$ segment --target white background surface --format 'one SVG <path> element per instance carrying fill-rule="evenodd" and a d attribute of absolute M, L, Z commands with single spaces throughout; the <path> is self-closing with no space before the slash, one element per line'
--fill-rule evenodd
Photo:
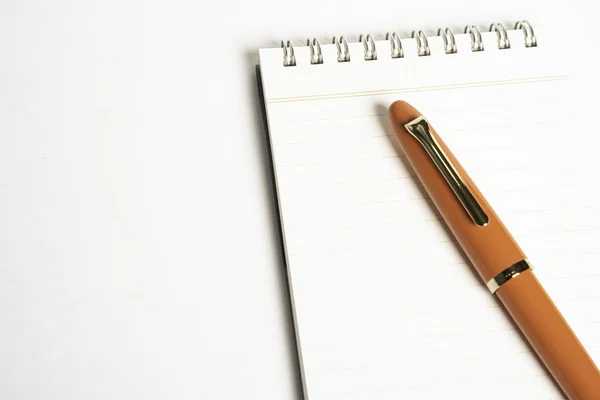
<path fill-rule="evenodd" d="M 592 39 L 597 27 L 597 6 L 583 0 L 554 4 L 508 0 L 484 3 L 473 1 L 428 2 L 322 2 L 284 3 L 275 1 L 202 3 L 197 1 L 61 1 L 4 0 L 0 4 L 0 399 L 298 399 L 300 395 L 287 299 L 254 73 L 258 47 L 277 46 L 280 39 L 289 38 L 300 44 L 310 35 L 325 40 L 342 33 L 355 41 L 362 32 L 382 36 L 391 29 L 406 37 L 415 28 L 434 34 L 438 27 L 451 26 L 456 30 L 474 22 L 483 28 L 491 22 L 511 22 L 520 19 L 558 24 L 570 36 L 577 26 L 583 42 Z M 588 69 L 597 66 L 597 43 L 590 53 Z"/>

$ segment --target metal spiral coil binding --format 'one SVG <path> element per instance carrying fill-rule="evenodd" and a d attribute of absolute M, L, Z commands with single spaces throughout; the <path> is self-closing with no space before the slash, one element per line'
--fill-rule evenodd
<path fill-rule="evenodd" d="M 413 31 L 412 33 L 412 37 L 416 39 L 417 47 L 417 51 L 419 56 L 429 56 L 430 54 L 430 50 L 428 40 L 425 34 L 422 30 L 418 30 L 420 31 Z"/>
<path fill-rule="evenodd" d="M 444 50 L 446 54 L 453 54 L 457 53 L 457 48 L 454 35 L 450 28 L 440 28 L 438 31 L 438 36 L 442 36 L 444 46 Z"/>
<path fill-rule="evenodd" d="M 471 50 L 474 52 L 483 51 L 484 47 L 482 38 L 481 33 L 479 29 L 476 25 L 470 25 L 472 26 L 467 26 L 465 29 L 465 34 L 470 34 L 471 38 Z"/>
<path fill-rule="evenodd" d="M 346 62 L 350 61 L 350 56 L 348 44 L 344 36 L 339 37 L 341 38 L 334 37 L 333 42 L 336 46 L 337 52 L 337 61 L 340 62 Z"/>
<path fill-rule="evenodd" d="M 525 37 L 525 46 L 528 47 L 536 47 L 537 45 L 537 39 L 535 35 L 532 27 L 528 21 L 520 21 L 515 24 L 515 29 L 517 30 L 522 29 Z"/>
<path fill-rule="evenodd" d="M 391 32 L 386 35 L 386 39 L 390 41 L 391 51 L 391 57 L 394 58 L 400 58 L 404 57 L 404 54 L 400 38 L 399 37 L 396 33 L 397 32 Z"/>
<path fill-rule="evenodd" d="M 315 38 L 313 38 L 312 41 L 308 38 L 307 43 L 310 49 L 310 60 L 311 64 L 322 64 L 323 62 L 323 57 L 321 47 L 319 41 Z"/>
<path fill-rule="evenodd" d="M 295 66 L 296 64 L 296 57 L 295 59 L 293 44 L 288 40 L 286 41 L 282 41 L 283 53 L 283 65 L 286 66 Z"/>
<path fill-rule="evenodd" d="M 437 36 L 442 37 L 444 54 L 456 54 L 458 49 L 453 30 L 447 27 L 438 29 Z M 375 38 L 370 34 L 359 36 L 359 42 L 363 45 L 364 60 L 371 61 L 378 59 Z M 405 57 L 402 41 L 396 32 L 390 32 L 385 35 L 390 45 L 390 59 L 397 59 Z M 420 57 L 431 55 L 428 37 L 422 30 L 412 31 L 411 37 L 415 39 L 417 54 Z M 514 29 L 523 31 L 525 48 L 537 47 L 537 40 L 531 24 L 524 20 L 516 23 Z M 476 25 L 470 25 L 465 27 L 464 33 L 470 36 L 471 48 L 472 52 L 484 51 L 484 45 L 481 32 Z M 511 49 L 511 43 L 504 25 L 500 23 L 492 23 L 489 28 L 489 32 L 496 32 L 498 49 Z M 342 63 L 352 61 L 348 43 L 344 36 L 332 38 L 337 52 L 337 62 Z M 306 40 L 310 53 L 310 65 L 321 64 L 326 62 L 318 39 L 314 38 Z M 283 66 L 296 66 L 296 59 L 292 42 L 287 40 L 281 42 L 283 53 Z"/>
<path fill-rule="evenodd" d="M 507 32 L 503 25 L 499 23 L 492 23 L 489 30 L 491 32 L 496 32 L 497 36 L 498 48 L 501 49 L 508 49 L 511 47 Z"/>
<path fill-rule="evenodd" d="M 377 55 L 376 46 L 373 38 L 372 35 L 368 34 L 365 36 L 361 35 L 360 39 L 359 40 L 363 43 L 364 53 L 364 59 L 367 61 L 377 60 Z"/>

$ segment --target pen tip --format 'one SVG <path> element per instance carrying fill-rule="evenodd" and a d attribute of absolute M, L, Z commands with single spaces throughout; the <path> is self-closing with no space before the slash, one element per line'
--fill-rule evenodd
<path fill-rule="evenodd" d="M 402 126 L 412 121 L 416 118 L 423 115 L 411 105 L 404 101 L 399 100 L 392 103 L 389 108 L 388 112 L 390 118 L 393 123 Z"/>

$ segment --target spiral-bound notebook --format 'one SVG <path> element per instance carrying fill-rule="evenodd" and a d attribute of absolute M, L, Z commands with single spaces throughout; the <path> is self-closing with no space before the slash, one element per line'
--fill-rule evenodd
<path fill-rule="evenodd" d="M 325 45 L 313 38 L 307 44 L 284 42 L 282 48 L 260 49 L 259 73 L 266 117 L 304 395 L 310 400 L 455 398 L 492 399 L 558 399 L 564 397 L 499 305 L 472 270 L 407 165 L 388 122 L 387 107 L 395 100 L 406 100 L 427 115 L 529 256 L 539 277 L 596 362 L 600 362 L 600 249 L 600 202 L 590 182 L 594 182 L 593 150 L 586 145 L 588 129 L 577 130 L 579 119 L 568 111 L 576 99 L 569 96 L 568 54 L 555 38 L 560 36 L 525 23 L 508 30 L 496 23 L 485 33 L 472 26 L 459 35 L 446 28 L 437 37 L 418 32 L 408 39 L 393 33 L 381 39 L 366 35 L 356 42 L 337 38 Z"/>

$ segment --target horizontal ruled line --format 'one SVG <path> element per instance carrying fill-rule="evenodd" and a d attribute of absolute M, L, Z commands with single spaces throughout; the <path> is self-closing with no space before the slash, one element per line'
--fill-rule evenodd
<path fill-rule="evenodd" d="M 297 139 L 291 140 L 285 137 L 286 141 L 279 138 L 273 141 L 273 148 L 289 145 L 312 144 L 317 144 L 339 142 L 356 141 L 368 139 L 390 137 L 395 137 L 395 133 L 387 133 L 385 134 L 373 134 L 358 136 L 349 136 L 329 138 L 325 137 L 319 139 L 299 140 Z M 513 125 L 505 123 L 492 124 L 464 127 L 459 128 L 455 127 L 451 128 L 453 134 L 464 136 L 465 132 L 472 132 L 475 130 L 479 132 L 488 130 L 492 130 L 496 131 L 503 128 L 509 128 Z M 557 120 L 546 120 L 542 122 L 537 122 L 531 123 L 529 127 L 539 129 L 546 126 L 551 126 L 559 123 L 568 125 L 569 119 Z M 387 114 L 376 114 L 357 117 L 343 117 L 321 120 L 317 120 L 318 122 L 327 121 L 342 121 L 352 119 L 387 116 Z M 296 124 L 301 125 L 305 122 L 294 121 L 289 122 L 280 122 L 274 125 Z M 444 131 L 447 132 L 448 128 Z"/>
<path fill-rule="evenodd" d="M 424 315 L 425 314 L 436 315 L 440 313 L 436 311 L 424 311 L 421 309 L 407 312 L 391 313 L 384 315 L 364 319 L 373 320 L 386 318 L 390 316 Z M 489 293 L 487 288 L 480 279 L 473 277 L 479 281 L 473 284 L 456 284 L 452 286 L 452 291 L 460 292 L 461 289 L 470 289 L 480 287 L 486 294 Z M 387 295 L 384 293 L 368 291 L 358 291 L 351 296 L 354 296 L 360 295 L 359 298 L 381 298 Z M 575 297 L 565 301 L 567 303 L 585 302 L 587 301 L 600 299 L 600 297 L 593 295 L 594 296 Z M 565 277 L 559 278 L 565 281 L 569 279 L 589 278 L 593 279 L 599 276 L 597 273 L 592 275 Z M 322 300 L 339 300 L 349 296 L 323 296 Z M 482 307 L 480 309 L 500 309 L 504 308 L 500 304 L 496 303 L 493 305 Z M 546 282 L 550 280 L 544 279 L 543 282 Z"/>
<path fill-rule="evenodd" d="M 426 357 L 404 359 L 404 361 L 421 361 L 428 362 L 432 359 L 445 361 L 456 360 L 470 360 L 485 359 L 489 358 L 489 354 L 467 355 L 462 355 L 458 354 L 453 356 L 439 357 L 438 355 L 434 355 L 430 358 L 424 358 Z M 348 371 L 364 369 L 369 367 L 359 366 L 354 367 L 347 367 L 323 368 L 319 370 L 322 372 L 338 370 Z M 517 350 L 519 351 L 502 352 L 503 355 L 515 355 L 517 356 L 529 354 L 535 354 L 530 350 Z M 492 331 L 489 332 L 500 332 L 509 331 L 518 332 L 513 328 L 509 329 Z M 588 349 L 593 349 L 600 348 L 600 345 L 587 346 Z M 317 350 L 327 349 L 329 347 L 321 347 Z M 593 321 L 588 324 L 596 323 L 599 321 Z M 385 343 L 392 344 L 389 342 L 383 342 Z M 542 377 L 546 375 L 538 375 Z M 312 348 L 307 351 L 310 352 Z M 460 333 L 464 335 L 464 332 Z"/>
<path fill-rule="evenodd" d="M 548 251 L 544 253 L 548 258 L 569 256 L 571 258 L 590 256 L 595 256 L 598 254 L 593 251 L 580 251 L 582 252 L 564 251 L 559 250 L 557 251 Z M 590 277 L 595 277 L 600 275 L 595 273 L 589 274 L 584 274 L 573 276 L 551 276 L 546 277 L 546 273 L 551 274 L 547 271 L 554 271 L 551 267 L 550 269 L 545 270 L 543 276 L 536 275 L 541 282 L 549 282 L 557 280 L 565 280 L 573 278 Z M 462 267 L 471 267 L 471 263 L 466 260 L 461 261 L 441 262 L 436 263 L 436 267 L 441 270 Z M 310 272 L 307 276 L 318 277 L 323 277 L 332 272 L 331 270 L 319 269 L 319 270 Z M 369 273 L 378 273 L 386 271 L 388 267 L 382 268 L 377 265 L 373 265 L 369 267 Z M 356 253 L 356 250 L 345 250 L 341 251 L 332 251 L 331 254 L 350 253 Z M 483 285 L 479 277 L 475 276 L 476 281 Z M 301 276 L 303 275 L 302 271 L 296 271 L 296 274 Z M 465 285 L 469 287 L 479 286 L 473 283 L 472 285 Z M 338 273 L 338 270 L 334 269 L 333 273 Z"/>
<path fill-rule="evenodd" d="M 509 332 L 517 332 L 518 330 L 511 326 L 506 328 L 486 329 L 488 330 L 481 329 L 466 331 L 447 331 L 443 332 L 443 336 L 447 337 L 456 336 L 462 336 L 468 333 L 479 334 Z M 326 349 L 342 349 L 350 347 L 348 344 L 317 344 L 309 347 L 304 347 L 310 351 L 314 351 Z M 382 347 L 385 345 L 391 345 L 405 339 L 413 337 L 409 335 L 405 335 L 403 336 L 395 336 L 395 340 L 378 340 L 376 343 Z M 600 325 L 600 320 L 591 320 L 571 325 L 576 329 L 580 330 L 582 326 L 595 325 Z M 434 332 L 430 333 L 421 333 L 420 337 L 434 338 L 439 336 L 439 332 Z M 415 313 L 417 315 L 438 315 L 441 313 L 423 312 Z M 518 351 L 513 354 L 523 354 L 527 352 Z M 598 348 L 600 345 L 596 345 L 595 346 L 591 346 L 588 348 Z M 407 315 L 405 314 L 399 314 L 398 316 Z"/>
<path fill-rule="evenodd" d="M 393 394 L 398 393 L 399 390 L 405 390 L 447 387 L 448 382 L 442 383 L 412 384 L 403 385 L 402 389 L 398 388 L 387 388 L 370 387 L 364 397 L 365 398 L 371 397 L 375 394 Z M 519 376 L 503 377 L 505 379 L 510 379 L 511 383 L 517 380 L 529 380 L 533 378 L 546 378 L 550 379 L 550 375 L 547 373 L 538 373 L 534 374 L 522 375 Z M 323 395 L 324 398 L 329 398 L 332 396 L 338 396 L 353 395 L 357 392 L 351 391 L 334 390 L 336 391 L 321 391 L 317 392 L 317 395 Z M 472 384 L 473 381 L 464 379 L 460 380 L 453 379 L 454 384 Z M 487 377 L 491 381 L 486 389 L 493 386 L 498 381 L 497 377 Z M 564 397 L 556 397 L 548 400 L 564 400 Z M 339 369 L 342 370 L 350 370 L 348 369 Z M 396 398 L 393 395 L 392 398 Z"/>
<path fill-rule="evenodd" d="M 368 96 L 404 93 L 413 92 L 420 92 L 472 88 L 486 86 L 498 86 L 518 84 L 543 82 L 563 80 L 568 80 L 568 75 L 556 75 L 552 76 L 495 81 L 488 81 L 459 84 L 444 85 L 426 86 L 398 89 L 380 90 L 353 92 L 307 96 L 283 97 L 267 99 L 267 104 L 276 103 L 293 102 L 317 100 L 346 98 Z"/>
<path fill-rule="evenodd" d="M 379 226 L 388 226 L 392 225 L 402 226 L 408 224 L 413 224 L 422 222 L 429 223 L 435 221 L 444 221 L 439 217 L 430 217 L 432 218 L 418 219 L 411 219 L 409 218 L 400 220 L 380 221 L 369 223 L 343 223 L 335 226 L 338 228 L 345 229 L 352 228 L 375 228 Z M 578 211 L 593 208 L 592 206 L 582 206 L 577 208 L 567 207 L 558 207 L 542 209 L 513 211 L 509 214 L 514 215 L 536 215 L 561 211 Z M 316 232 L 323 230 L 322 226 L 307 228 L 307 232 L 315 231 Z"/>
<path fill-rule="evenodd" d="M 541 232 L 527 233 L 519 235 L 520 239 L 525 238 L 548 235 L 553 235 L 569 233 L 590 232 L 600 232 L 600 227 L 595 228 L 571 229 L 548 232 L 549 231 Z M 340 248 L 338 249 L 331 249 L 311 251 L 302 251 L 288 252 L 289 256 L 293 255 L 296 256 L 301 255 L 322 254 L 326 254 L 330 252 L 337 251 L 351 251 L 353 248 Z M 433 240 L 429 243 L 436 244 L 440 244 L 444 243 L 451 244 L 451 243 L 458 244 L 457 239 L 448 239 L 442 240 Z M 420 242 L 404 242 L 404 244 L 409 245 L 414 245 L 422 243 Z"/>
<path fill-rule="evenodd" d="M 342 185 L 346 185 L 397 181 L 401 181 L 409 179 L 414 179 L 419 186 L 423 186 L 417 179 L 416 174 L 412 171 L 407 171 L 409 175 L 387 178 L 373 179 L 333 181 L 329 182 L 322 182 L 311 184 L 299 184 L 280 186 L 282 190 L 319 187 L 328 187 Z M 472 172 L 478 173 L 483 172 L 497 172 L 508 171 L 523 170 L 525 167 L 516 166 L 518 167 L 494 168 L 472 169 Z M 528 168 L 535 168 L 546 167 L 546 165 L 529 165 Z M 570 187 L 581 187 L 584 185 L 577 185 L 575 186 L 567 186 Z M 570 165 L 563 165 L 563 167 L 570 167 Z M 565 187 L 563 184 L 559 187 Z"/>
<path fill-rule="evenodd" d="M 325 205 L 312 206 L 296 207 L 286 207 L 290 210 L 323 210 L 323 209 L 353 206 L 373 205 L 374 204 L 401 203 L 424 200 L 431 200 L 430 196 L 426 195 L 422 196 L 401 199 L 369 201 L 358 201 L 353 203 L 349 203 Z M 585 185 L 558 185 L 554 186 L 548 186 L 532 187 L 521 189 L 492 190 L 488 193 L 512 193 L 525 192 L 544 191 L 550 189 L 564 188 L 573 189 L 588 187 Z M 301 188 L 305 186 L 299 186 L 295 187 L 287 187 L 284 189 L 297 188 Z M 343 182 L 339 184 L 348 184 L 353 182 Z M 398 178 L 390 178 L 390 180 L 396 179 Z"/>
<path fill-rule="evenodd" d="M 362 157 L 358 158 L 354 157 L 350 157 L 337 160 L 332 160 L 328 159 L 323 161 L 314 161 L 290 163 L 276 163 L 276 168 L 285 167 L 305 166 L 312 165 L 327 165 L 352 162 L 361 161 L 367 161 L 388 159 L 392 159 L 396 158 L 401 159 L 406 159 L 406 155 L 397 151 L 395 155 L 368 157 Z M 491 151 L 515 149 L 534 149 L 537 147 L 534 143 L 530 145 L 514 146 L 496 146 L 485 148 L 470 148 L 456 149 L 464 153 L 469 153 L 487 151 Z M 547 164 L 538 164 L 528 165 L 528 167 L 533 167 L 537 166 L 541 167 L 548 166 L 555 166 L 556 164 L 553 160 L 549 159 Z M 518 167 L 506 168 L 510 170 L 525 167 L 522 166 Z M 569 166 L 572 164 L 563 164 L 563 166 Z M 479 169 L 483 171 L 488 169 Z M 492 168 L 488 170 L 496 170 Z"/>

